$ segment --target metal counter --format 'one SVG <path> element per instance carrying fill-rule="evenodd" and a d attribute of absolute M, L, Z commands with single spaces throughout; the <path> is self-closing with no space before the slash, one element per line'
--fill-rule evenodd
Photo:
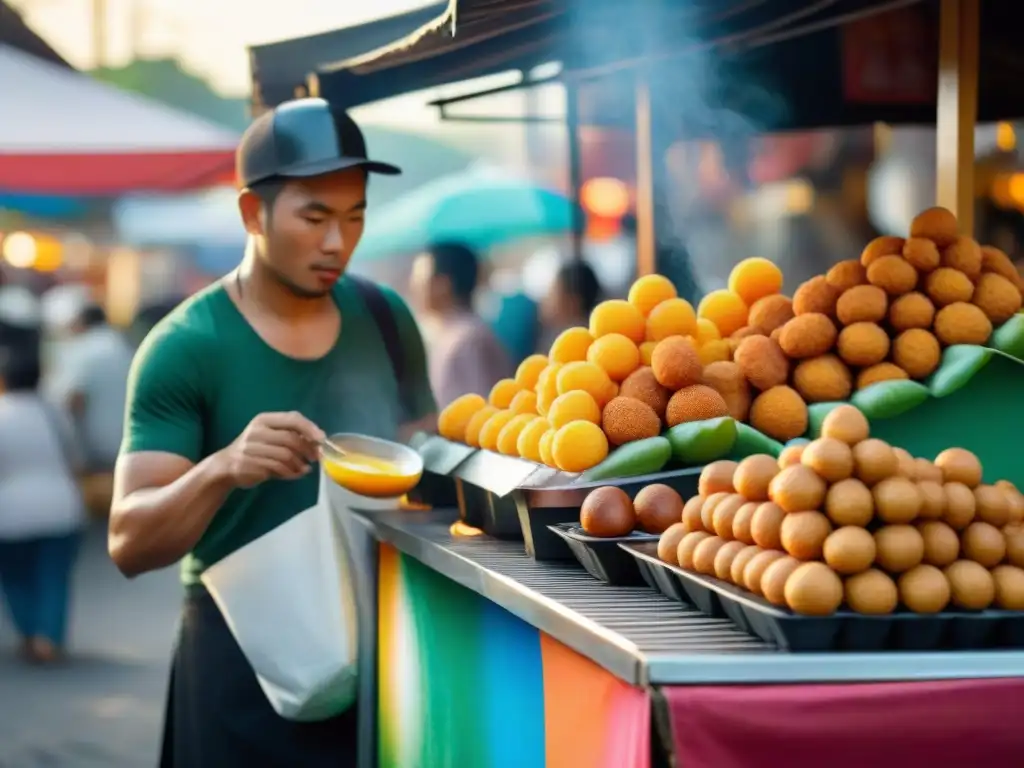
<path fill-rule="evenodd" d="M 859 682 L 893 680 L 1015 677 L 1024 675 L 1024 651 L 913 653 L 872 653 L 788 654 L 737 629 L 728 619 L 711 619 L 645 587 L 612 587 L 596 581 L 575 563 L 536 562 L 525 554 L 522 543 L 495 540 L 485 536 L 461 538 L 450 535 L 449 526 L 458 518 L 455 511 L 383 512 L 361 513 L 373 523 L 378 538 L 441 574 L 487 598 L 634 685 L 811 682 Z"/>

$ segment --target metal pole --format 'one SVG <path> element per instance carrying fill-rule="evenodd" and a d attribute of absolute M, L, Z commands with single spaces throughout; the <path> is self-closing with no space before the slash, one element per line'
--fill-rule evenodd
<path fill-rule="evenodd" d="M 566 121 L 570 196 L 573 207 L 572 255 L 575 260 L 581 260 L 583 256 L 584 221 L 580 203 L 580 196 L 583 180 L 582 161 L 579 132 L 580 117 L 579 112 L 579 84 L 572 80 L 567 80 L 565 85 L 566 105 Z"/>
<path fill-rule="evenodd" d="M 951 210 L 957 217 L 961 234 L 972 235 L 974 228 L 974 208 L 975 196 L 974 177 L 975 155 L 974 138 L 977 115 L 979 45 L 979 0 L 941 0 L 939 68 L 937 112 L 937 203 Z"/>
<path fill-rule="evenodd" d="M 649 82 L 643 69 L 637 69 L 635 117 L 636 149 L 636 218 L 637 272 L 638 276 L 656 273 L 654 214 L 651 108 Z"/>

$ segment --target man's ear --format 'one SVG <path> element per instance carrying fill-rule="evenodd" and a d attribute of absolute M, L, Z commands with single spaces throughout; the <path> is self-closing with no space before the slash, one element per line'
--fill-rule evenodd
<path fill-rule="evenodd" d="M 246 188 L 239 193 L 238 204 L 244 228 L 249 235 L 264 235 L 266 230 L 266 207 L 261 198 L 250 189 Z"/>

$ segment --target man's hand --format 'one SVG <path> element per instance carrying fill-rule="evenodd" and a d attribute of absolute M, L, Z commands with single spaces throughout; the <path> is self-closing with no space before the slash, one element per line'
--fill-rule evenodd
<path fill-rule="evenodd" d="M 277 413 L 264 413 L 255 417 L 241 434 L 223 453 L 227 463 L 227 472 L 237 487 L 250 488 L 269 479 L 297 479 L 311 472 L 311 463 L 318 459 L 318 445 L 325 437 L 324 432 L 300 413 L 293 411 Z"/>

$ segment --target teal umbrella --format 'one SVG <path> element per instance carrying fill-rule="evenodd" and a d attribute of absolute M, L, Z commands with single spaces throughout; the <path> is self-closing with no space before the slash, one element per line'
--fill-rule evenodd
<path fill-rule="evenodd" d="M 489 171 L 471 170 L 432 181 L 371 212 L 363 238 L 356 253 L 357 259 L 372 260 L 416 253 L 432 243 L 444 241 L 458 241 L 481 252 L 523 238 L 562 234 L 571 231 L 573 223 L 573 204 L 568 198 L 556 191 L 542 187 L 529 180 L 505 176 Z"/>

